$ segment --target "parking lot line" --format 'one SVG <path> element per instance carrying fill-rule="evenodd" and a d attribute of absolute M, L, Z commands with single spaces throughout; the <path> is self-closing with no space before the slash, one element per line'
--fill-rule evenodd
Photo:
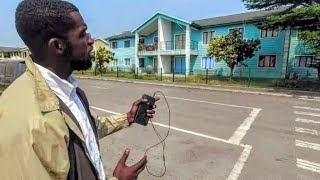
<path fill-rule="evenodd" d="M 293 108 L 300 109 L 309 110 L 316 111 L 320 111 L 320 109 L 316 108 L 309 107 L 299 106 L 293 106 Z"/>
<path fill-rule="evenodd" d="M 300 147 L 307 148 L 320 151 L 320 144 L 308 142 L 305 142 L 300 140 L 296 140 L 296 146 Z"/>
<path fill-rule="evenodd" d="M 320 114 L 316 113 L 306 112 L 298 111 L 294 111 L 294 114 L 300 115 L 304 115 L 311 116 L 320 117 Z"/>
<path fill-rule="evenodd" d="M 313 124 L 320 124 L 320 121 L 319 121 L 308 119 L 296 118 L 296 120 L 294 121 L 299 122 L 310 124 L 308 123 Z"/>
<path fill-rule="evenodd" d="M 295 127 L 295 131 L 301 133 L 310 134 L 318 136 L 318 131 L 316 130 L 303 128 L 299 127 Z"/>
<path fill-rule="evenodd" d="M 238 108 L 253 109 L 257 109 L 253 107 L 244 106 L 229 104 L 221 103 L 206 101 L 199 100 L 189 99 L 177 97 L 170 96 L 166 96 L 166 98 L 171 99 L 181 100 L 194 102 L 203 103 L 216 105 L 225 106 Z"/>
<path fill-rule="evenodd" d="M 307 160 L 297 159 L 297 166 L 300 168 L 314 172 L 319 173 L 320 173 L 320 164 L 308 161 Z"/>
<path fill-rule="evenodd" d="M 234 166 L 233 170 L 232 170 L 227 179 L 228 180 L 237 180 L 242 171 L 243 168 L 250 154 L 252 148 L 253 147 L 249 145 L 245 145 L 244 149 L 241 154 L 239 158 Z"/>
<path fill-rule="evenodd" d="M 252 149 L 252 146 L 248 145 L 240 144 L 235 144 L 229 141 L 211 136 L 210 136 L 203 134 L 175 127 L 170 126 L 170 127 L 171 129 L 176 131 L 185 133 L 200 137 L 209 139 L 220 142 L 233 145 L 242 147 L 244 149 L 241 154 L 234 166 L 232 170 L 227 178 L 227 180 L 237 180 L 240 175 L 245 164 L 246 163 Z M 90 106 L 90 108 L 101 111 L 117 115 L 121 114 L 119 113 L 107 110 L 93 106 Z M 167 128 L 169 128 L 169 126 L 167 125 L 162 124 L 153 122 L 153 124 L 159 126 Z"/>
<path fill-rule="evenodd" d="M 243 139 L 247 132 L 250 128 L 252 124 L 261 110 L 256 108 L 254 109 L 253 109 L 248 118 L 245 119 L 245 120 L 238 128 L 230 138 L 228 141 L 234 144 L 240 144 L 241 140 Z"/>

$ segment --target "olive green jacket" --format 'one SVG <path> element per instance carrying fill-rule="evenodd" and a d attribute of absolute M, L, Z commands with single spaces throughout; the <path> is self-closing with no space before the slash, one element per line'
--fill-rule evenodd
<path fill-rule="evenodd" d="M 26 61 L 27 68 L 26 72 L 10 85 L 3 93 L 0 97 L 0 180 L 23 179 L 30 180 L 67 179 L 70 168 L 70 164 L 68 152 L 68 148 L 70 141 L 70 133 L 75 134 L 77 138 L 84 142 L 84 138 L 80 128 L 73 119 L 61 110 L 58 98 L 48 86 L 45 80 L 41 75 L 39 71 L 31 60 Z M 129 126 L 126 114 L 97 118 L 100 120 L 95 122 L 97 138 L 101 138 L 112 133 Z M 88 154 L 88 150 L 84 146 L 84 151 L 91 163 L 92 162 Z"/>

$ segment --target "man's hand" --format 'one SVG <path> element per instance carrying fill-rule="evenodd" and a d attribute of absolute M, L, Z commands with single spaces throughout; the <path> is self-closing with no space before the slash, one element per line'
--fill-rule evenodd
<path fill-rule="evenodd" d="M 126 161 L 128 157 L 130 152 L 129 149 L 126 149 L 122 157 L 119 161 L 113 173 L 113 176 L 117 178 L 119 180 L 135 180 L 137 179 L 139 174 L 144 170 L 147 163 L 147 159 L 145 155 L 139 162 L 134 165 L 129 167 L 126 165 Z"/>
<path fill-rule="evenodd" d="M 140 99 L 134 102 L 130 111 L 130 112 L 127 113 L 127 117 L 129 124 L 130 124 L 134 123 L 135 119 L 135 115 L 137 111 L 140 104 L 148 101 L 145 99 Z M 155 105 L 152 110 L 147 110 L 147 115 L 149 118 L 153 118 L 154 116 L 152 115 L 156 112 L 155 111 L 154 109 L 157 107 Z M 159 97 L 155 97 L 155 99 L 157 102 L 160 98 Z"/>

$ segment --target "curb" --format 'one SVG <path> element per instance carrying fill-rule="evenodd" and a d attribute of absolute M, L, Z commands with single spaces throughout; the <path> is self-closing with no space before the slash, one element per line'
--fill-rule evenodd
<path fill-rule="evenodd" d="M 107 81 L 111 81 L 128 83 L 141 84 L 172 87 L 180 88 L 197 89 L 215 91 L 225 92 L 240 93 L 246 94 L 263 95 L 273 96 L 282 97 L 287 97 L 291 98 L 294 97 L 313 98 L 315 97 L 320 98 L 320 92 L 313 92 L 294 90 L 289 91 L 287 90 L 281 90 L 285 92 L 270 92 L 258 91 L 246 90 L 236 89 L 211 87 L 200 86 L 186 85 L 175 84 L 157 83 L 142 81 L 137 81 L 120 79 L 104 78 L 93 77 L 85 76 L 74 76 L 80 79 L 100 80 Z M 274 91 L 276 90 L 270 89 L 262 89 L 265 90 Z"/>

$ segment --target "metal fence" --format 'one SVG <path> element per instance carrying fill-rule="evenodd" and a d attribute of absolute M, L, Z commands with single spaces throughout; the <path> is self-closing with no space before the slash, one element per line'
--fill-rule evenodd
<path fill-rule="evenodd" d="M 99 70 L 93 71 L 88 71 L 82 72 L 82 74 L 98 76 L 104 76 L 118 78 L 140 79 L 145 80 L 153 80 L 171 82 L 182 82 L 195 83 L 206 84 L 217 83 L 217 81 L 230 81 L 230 68 L 224 67 L 213 69 L 199 69 L 187 70 L 182 68 L 170 69 L 171 70 L 160 68 L 161 69 L 149 68 L 138 68 L 134 67 L 130 68 L 120 67 L 114 67 L 107 70 L 100 72 Z M 251 69 L 244 67 L 234 68 L 233 75 L 232 79 L 236 80 L 246 86 L 250 86 L 251 80 Z M 185 73 L 189 71 L 189 74 Z"/>

